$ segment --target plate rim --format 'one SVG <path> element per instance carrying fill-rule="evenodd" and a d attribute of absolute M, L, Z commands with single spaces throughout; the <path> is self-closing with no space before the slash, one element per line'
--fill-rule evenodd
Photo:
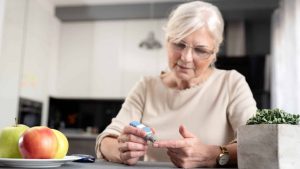
<path fill-rule="evenodd" d="M 57 162 L 62 161 L 71 161 L 80 159 L 82 158 L 78 156 L 74 156 L 70 155 L 71 156 L 65 156 L 64 158 L 60 159 L 33 159 L 17 158 L 0 158 L 0 162 L 3 161 L 28 161 L 26 162 L 32 161 L 30 162 L 34 161 L 38 161 L 42 162 L 45 161 L 50 162 L 59 161 Z"/>
<path fill-rule="evenodd" d="M 61 159 L 32 159 L 14 158 L 0 158 L 0 166 L 9 167 L 16 167 L 21 168 L 19 167 L 36 168 L 48 168 L 59 167 L 64 164 L 68 162 L 69 162 L 81 159 L 81 157 L 77 156 L 65 156 L 65 158 Z"/>

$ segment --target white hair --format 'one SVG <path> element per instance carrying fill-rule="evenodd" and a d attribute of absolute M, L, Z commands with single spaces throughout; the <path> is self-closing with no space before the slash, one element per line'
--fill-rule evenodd
<path fill-rule="evenodd" d="M 208 28 L 208 31 L 212 34 L 216 44 L 216 51 L 218 51 L 219 47 L 223 40 L 224 21 L 220 12 L 218 8 L 210 3 L 198 1 L 194 1 L 179 5 L 175 10 L 173 10 L 169 17 L 169 20 L 165 28 L 166 36 L 167 39 L 174 42 L 178 42 L 193 32 L 200 28 L 204 27 Z"/>

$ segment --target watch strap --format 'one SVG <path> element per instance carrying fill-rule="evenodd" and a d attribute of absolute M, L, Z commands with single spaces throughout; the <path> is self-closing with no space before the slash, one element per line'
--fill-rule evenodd
<path fill-rule="evenodd" d="M 225 146 L 219 146 L 219 147 L 221 151 L 216 160 L 217 166 L 222 167 L 226 166 L 228 164 L 229 160 L 229 152 Z"/>
<path fill-rule="evenodd" d="M 224 154 L 229 153 L 229 152 L 225 146 L 219 146 L 220 149 L 222 154 Z"/>

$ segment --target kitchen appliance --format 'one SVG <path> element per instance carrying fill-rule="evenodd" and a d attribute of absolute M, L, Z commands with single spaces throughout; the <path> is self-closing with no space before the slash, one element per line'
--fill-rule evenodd
<path fill-rule="evenodd" d="M 31 127 L 35 126 L 39 126 L 41 125 L 42 109 L 42 102 L 37 101 L 30 99 L 24 98 L 20 98 L 19 101 L 18 121 L 18 123 L 27 125 L 27 126 Z"/>

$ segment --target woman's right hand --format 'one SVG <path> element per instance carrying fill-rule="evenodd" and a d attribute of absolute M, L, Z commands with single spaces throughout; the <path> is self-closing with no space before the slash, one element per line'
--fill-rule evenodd
<path fill-rule="evenodd" d="M 130 126 L 126 126 L 120 136 L 117 138 L 118 142 L 118 149 L 120 153 L 120 160 L 125 164 L 132 165 L 136 164 L 140 157 L 144 156 L 148 148 L 147 143 L 143 138 L 147 135 L 146 134 L 143 130 Z"/>

